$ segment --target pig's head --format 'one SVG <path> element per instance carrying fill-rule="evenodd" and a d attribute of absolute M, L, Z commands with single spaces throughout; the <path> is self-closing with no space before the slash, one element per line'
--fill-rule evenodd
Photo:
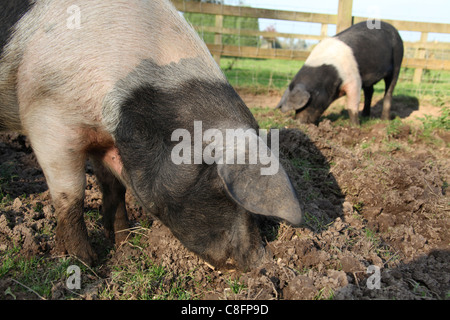
<path fill-rule="evenodd" d="M 296 114 L 296 119 L 303 123 L 317 123 L 320 117 L 327 107 L 327 97 L 326 93 L 316 90 L 311 92 L 307 90 L 304 84 L 300 83 L 291 86 L 286 90 L 276 108 L 281 108 L 281 112 L 287 112 L 295 110 Z"/>
<path fill-rule="evenodd" d="M 300 110 L 306 106 L 310 99 L 311 95 L 306 89 L 305 85 L 301 83 L 290 86 L 285 92 L 276 108 L 281 108 L 281 112 L 286 112 L 294 110 Z"/>
<path fill-rule="evenodd" d="M 296 115 L 296 119 L 303 123 L 317 123 L 320 117 L 334 99 L 338 97 L 341 80 L 333 66 L 325 65 L 318 67 L 310 67 L 305 64 L 300 70 L 284 93 L 277 107 L 283 112 L 287 112 L 295 110 Z"/>
<path fill-rule="evenodd" d="M 301 224 L 301 210 L 296 194 L 286 173 L 280 165 L 273 174 L 263 175 L 261 170 L 264 166 L 259 163 L 230 164 L 222 159 L 209 164 L 203 159 L 195 161 L 196 138 L 195 123 L 201 121 L 203 127 L 200 134 L 212 128 L 222 131 L 227 129 L 244 128 L 258 129 L 258 125 L 249 110 L 228 83 L 205 81 L 191 78 L 177 86 L 162 86 L 158 83 L 145 83 L 135 88 L 120 105 L 119 119 L 114 128 L 113 134 L 123 165 L 121 176 L 145 209 L 164 223 L 185 246 L 213 265 L 219 267 L 225 265 L 230 258 L 242 269 L 254 267 L 262 262 L 265 251 L 258 224 L 258 216 L 266 216 L 284 220 L 294 225 Z M 184 162 L 174 161 L 172 151 L 182 140 L 172 141 L 172 134 L 179 129 L 185 130 L 193 140 L 187 144 L 193 152 Z M 174 64 L 163 68 L 150 64 L 151 76 L 161 79 L 180 73 L 175 70 L 182 67 Z M 200 140 L 201 147 L 205 147 L 205 141 Z M 147 73 L 141 69 L 140 74 Z"/>
<path fill-rule="evenodd" d="M 139 182 L 134 188 L 139 198 L 156 217 L 160 219 L 185 246 L 216 267 L 221 267 L 231 260 L 240 269 L 247 269 L 258 266 L 264 260 L 265 250 L 258 223 L 258 216 L 262 215 L 282 219 L 298 226 L 301 220 L 301 210 L 291 185 L 283 170 L 277 176 L 261 176 L 257 165 L 181 165 L 173 166 L 169 163 L 165 164 L 169 167 L 162 170 L 172 170 L 164 178 L 156 179 L 155 183 L 141 180 L 131 172 L 130 179 Z M 144 191 L 157 188 L 152 197 Z M 149 209 L 148 204 L 154 204 Z"/>

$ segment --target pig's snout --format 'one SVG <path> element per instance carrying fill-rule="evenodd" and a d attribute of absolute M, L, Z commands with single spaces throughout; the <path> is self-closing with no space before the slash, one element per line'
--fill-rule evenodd
<path fill-rule="evenodd" d="M 304 124 L 312 123 L 317 124 L 321 115 L 321 113 L 316 110 L 312 108 L 306 108 L 301 111 L 302 112 L 297 112 L 295 118 L 301 123 L 306 123 Z"/>

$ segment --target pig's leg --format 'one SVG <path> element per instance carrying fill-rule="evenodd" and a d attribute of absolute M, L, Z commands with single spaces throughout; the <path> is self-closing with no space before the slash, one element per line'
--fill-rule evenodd
<path fill-rule="evenodd" d="M 346 93 L 347 97 L 347 108 L 349 115 L 351 125 L 358 126 L 359 124 L 359 118 L 358 116 L 360 99 L 361 89 L 361 83 L 357 81 L 353 81 L 343 86 L 342 89 Z"/>
<path fill-rule="evenodd" d="M 381 118 L 383 120 L 389 120 L 390 118 L 390 113 L 392 101 L 392 95 L 397 81 L 397 77 L 392 76 L 394 75 L 389 75 L 388 77 L 384 78 L 385 84 L 385 95 L 383 101 L 383 108 Z"/>
<path fill-rule="evenodd" d="M 57 251 L 74 255 L 89 264 L 93 264 L 97 257 L 89 242 L 87 229 L 83 217 L 84 213 L 83 206 L 86 181 L 85 176 L 85 155 L 77 146 L 76 141 L 80 141 L 75 130 L 71 130 L 66 126 L 58 123 L 61 118 L 51 114 L 52 110 L 47 113 L 42 109 L 35 115 L 28 114 L 24 120 L 24 124 L 39 163 L 44 172 L 56 212 L 57 219 L 56 236 L 56 247 Z"/>
<path fill-rule="evenodd" d="M 370 87 L 363 87 L 365 100 L 364 104 L 364 108 L 362 114 L 363 117 L 370 117 L 371 109 L 371 103 L 373 95 L 374 90 L 373 86 L 368 86 Z"/>
<path fill-rule="evenodd" d="M 109 169 L 104 166 L 100 160 L 96 159 L 91 159 L 95 169 L 95 174 L 103 195 L 102 204 L 102 210 L 103 222 L 106 237 L 117 244 L 119 244 L 127 239 L 129 232 L 124 231 L 129 228 L 129 223 L 126 210 L 125 195 L 126 189 L 120 181 L 113 175 Z"/>

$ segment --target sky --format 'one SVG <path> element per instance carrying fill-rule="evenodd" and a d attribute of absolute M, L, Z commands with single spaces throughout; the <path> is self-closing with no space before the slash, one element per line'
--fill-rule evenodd
<path fill-rule="evenodd" d="M 404 20 L 411 21 L 429 22 L 446 23 L 450 24 L 450 0 L 353 0 L 353 16 L 374 17 L 378 16 L 382 19 Z M 225 0 L 225 4 L 238 5 L 240 2 L 247 6 L 281 10 L 287 10 L 318 13 L 333 14 L 337 14 L 339 0 Z M 260 29 L 263 30 L 269 25 L 273 25 L 278 32 L 295 33 L 320 34 L 320 25 L 318 24 L 289 22 L 277 20 L 260 19 Z M 441 41 L 450 42 L 450 34 L 442 34 L 430 33 L 428 37 L 428 41 Z M 400 31 L 401 35 L 404 41 L 418 41 L 420 38 L 420 33 L 416 32 L 408 32 Z M 329 27 L 329 36 L 335 35 L 335 28 Z"/>

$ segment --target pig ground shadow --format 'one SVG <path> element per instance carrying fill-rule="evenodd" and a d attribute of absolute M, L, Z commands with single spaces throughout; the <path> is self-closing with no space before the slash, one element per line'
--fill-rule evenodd
<path fill-rule="evenodd" d="M 450 250 L 432 250 L 429 254 L 423 255 L 408 263 L 401 263 L 395 268 L 383 268 L 379 274 L 379 283 L 377 287 L 368 286 L 367 282 L 375 285 L 375 274 L 367 279 L 359 285 L 354 284 L 350 284 L 336 291 L 334 298 L 337 300 L 360 300 L 364 299 L 403 300 L 429 300 L 434 299 L 443 300 L 448 299 L 449 289 L 448 276 L 450 273 Z"/>
<path fill-rule="evenodd" d="M 390 118 L 393 119 L 399 117 L 403 119 L 408 117 L 415 111 L 419 110 L 419 100 L 413 96 L 399 95 L 392 98 L 391 114 Z M 345 120 L 349 119 L 348 111 L 344 108 L 338 113 L 331 113 L 325 116 L 321 117 L 321 120 L 328 119 L 334 122 L 338 120 Z M 371 118 L 379 119 L 381 116 L 383 105 L 383 98 L 379 99 L 374 106 L 372 104 L 371 111 Z M 360 108 L 359 116 L 362 124 L 369 118 L 361 118 L 362 109 Z"/>
<path fill-rule="evenodd" d="M 343 203 L 345 199 L 337 182 L 330 170 L 330 165 L 328 161 L 314 141 L 305 133 L 297 129 L 280 129 L 279 136 L 280 162 L 286 171 L 297 193 L 303 212 L 303 222 L 301 227 L 305 227 L 316 233 L 322 232 L 330 226 L 336 218 L 341 217 L 344 221 L 343 212 Z M 276 238 L 280 224 L 266 218 L 264 218 L 264 223 L 261 227 L 262 233 L 266 240 L 270 242 Z"/>

